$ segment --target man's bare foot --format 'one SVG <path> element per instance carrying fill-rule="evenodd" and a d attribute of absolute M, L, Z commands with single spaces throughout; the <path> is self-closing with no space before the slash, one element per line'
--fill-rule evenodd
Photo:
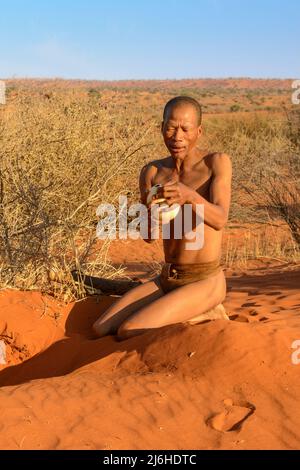
<path fill-rule="evenodd" d="M 188 324 L 193 325 L 201 323 L 206 321 L 219 319 L 228 320 L 230 319 L 226 313 L 224 306 L 221 304 L 218 305 L 212 309 L 202 314 L 187 321 Z"/>

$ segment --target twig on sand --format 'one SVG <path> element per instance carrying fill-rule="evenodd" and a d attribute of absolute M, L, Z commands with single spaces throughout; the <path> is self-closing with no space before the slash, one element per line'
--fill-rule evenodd
<path fill-rule="evenodd" d="M 23 446 L 23 444 L 26 438 L 26 434 L 25 437 L 24 435 L 19 445 L 17 446 L 21 449 Z"/>

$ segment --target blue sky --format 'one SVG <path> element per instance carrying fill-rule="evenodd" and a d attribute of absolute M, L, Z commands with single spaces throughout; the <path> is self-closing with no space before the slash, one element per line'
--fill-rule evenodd
<path fill-rule="evenodd" d="M 300 54 L 299 50 L 300 28 L 300 0 L 103 0 L 0 0 L 0 77 L 53 77 L 114 80 L 119 79 L 149 79 L 219 77 L 235 77 L 300 78 Z"/>

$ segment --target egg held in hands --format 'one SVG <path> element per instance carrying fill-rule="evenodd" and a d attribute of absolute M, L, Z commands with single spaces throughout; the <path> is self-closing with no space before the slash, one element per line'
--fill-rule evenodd
<path fill-rule="evenodd" d="M 180 204 L 174 204 L 171 206 L 168 205 L 165 198 L 156 198 L 157 194 L 159 190 L 162 186 L 161 184 L 155 184 L 150 190 L 147 197 L 147 205 L 156 205 L 156 209 L 153 212 L 154 217 L 159 219 L 163 223 L 168 223 L 175 218 L 178 214 L 180 210 Z"/>

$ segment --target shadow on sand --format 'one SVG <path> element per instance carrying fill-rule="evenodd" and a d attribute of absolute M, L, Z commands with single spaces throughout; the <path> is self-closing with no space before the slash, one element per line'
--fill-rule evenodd
<path fill-rule="evenodd" d="M 8 367 L 0 372 L 0 386 L 5 386 L 16 385 L 33 380 L 65 375 L 83 366 L 103 358 L 115 352 L 130 352 L 137 349 L 140 353 L 148 341 L 141 341 L 139 337 L 119 342 L 115 336 L 109 336 L 99 339 L 95 338 L 91 328 L 96 319 L 116 300 L 112 297 L 104 296 L 99 297 L 93 296 L 75 304 L 68 316 L 65 326 L 65 337 L 54 343 L 46 349 L 20 364 Z M 148 332 L 143 335 L 150 339 L 153 335 L 153 332 Z"/>
<path fill-rule="evenodd" d="M 5 368 L 0 374 L 0 386 L 16 385 L 33 380 L 61 376 L 72 372 L 86 365 L 104 358 L 115 352 L 128 353 L 135 350 L 142 355 L 146 347 L 160 334 L 157 329 L 144 333 L 142 337 L 138 336 L 121 342 L 114 336 L 109 336 L 99 339 L 95 339 L 91 328 L 96 319 L 114 302 L 114 298 L 106 296 L 93 296 L 75 304 L 68 316 L 65 326 L 65 337 L 54 343 L 45 350 L 37 354 L 21 364 Z M 300 283 L 300 269 L 293 271 L 289 271 L 263 275 L 242 275 L 237 278 L 228 279 L 228 291 L 245 292 L 254 294 L 261 290 L 267 294 L 281 288 L 298 290 Z M 159 330 L 172 329 L 176 325 L 163 327 Z"/>

